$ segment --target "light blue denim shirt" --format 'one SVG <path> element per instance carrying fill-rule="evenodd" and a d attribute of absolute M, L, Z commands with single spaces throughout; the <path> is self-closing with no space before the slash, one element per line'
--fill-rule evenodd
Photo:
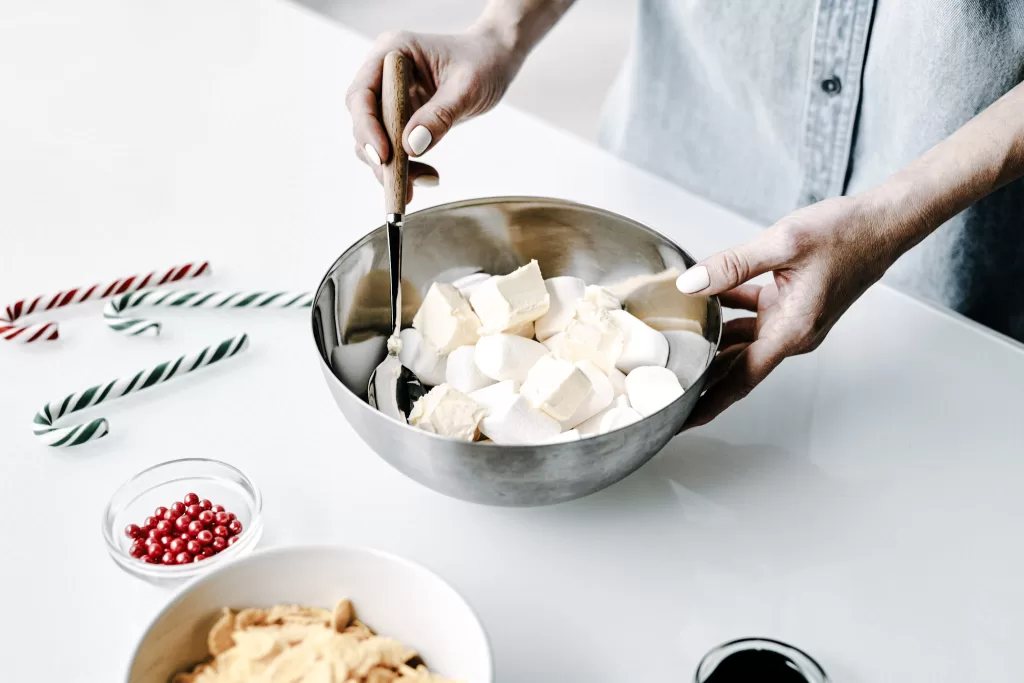
<path fill-rule="evenodd" d="M 767 225 L 797 208 L 826 197 L 856 193 L 876 184 L 945 138 L 1024 78 L 1024 0 L 640 0 L 637 31 L 627 62 L 608 100 L 601 135 L 602 144 L 622 157 Z M 960 312 L 999 331 L 1024 341 L 1024 184 L 1017 181 L 954 218 L 899 260 L 886 276 L 888 282 Z"/>

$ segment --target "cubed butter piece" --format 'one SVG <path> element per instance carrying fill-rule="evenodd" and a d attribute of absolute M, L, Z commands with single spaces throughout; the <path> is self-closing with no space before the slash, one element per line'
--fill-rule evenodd
<path fill-rule="evenodd" d="M 611 317 L 613 313 L 584 301 L 578 307 L 575 315 L 565 332 L 559 333 L 548 339 L 546 344 L 553 354 L 562 359 L 574 363 L 588 359 L 606 372 L 616 367 L 619 358 L 623 351 L 626 337 L 624 333 Z"/>
<path fill-rule="evenodd" d="M 534 340 L 508 334 L 497 334 L 483 337 L 477 344 L 474 357 L 477 366 L 481 373 L 497 381 L 509 380 L 524 381 L 533 365 L 544 356 L 548 354 L 547 348 L 542 344 Z"/>
<path fill-rule="evenodd" d="M 651 415 L 667 406 L 683 395 L 684 391 L 676 375 L 669 368 L 661 367 L 646 366 L 636 368 L 626 375 L 627 394 L 631 407 L 645 417 Z"/>
<path fill-rule="evenodd" d="M 489 274 L 480 272 L 481 273 L 475 273 L 461 277 L 452 282 L 452 285 L 457 288 L 462 295 L 468 300 L 477 287 L 494 276 Z"/>
<path fill-rule="evenodd" d="M 548 311 L 535 322 L 536 339 L 542 342 L 560 332 L 564 332 L 575 315 L 578 304 L 584 297 L 587 288 L 583 280 L 569 276 L 561 276 L 547 279 L 543 282 L 550 298 Z"/>
<path fill-rule="evenodd" d="M 414 404 L 409 417 L 409 423 L 417 428 L 439 435 L 472 442 L 479 434 L 479 427 L 487 412 L 485 408 L 470 397 L 446 384 L 441 384 L 423 396 Z"/>
<path fill-rule="evenodd" d="M 420 331 L 424 338 L 442 354 L 446 355 L 460 346 L 475 344 L 479 337 L 477 331 L 480 326 L 480 322 L 467 300 L 451 284 L 433 283 L 430 288 L 413 320 L 413 327 Z"/>
<path fill-rule="evenodd" d="M 592 390 L 591 380 L 574 364 L 551 355 L 545 355 L 531 369 L 521 388 L 521 394 L 528 399 L 531 405 L 556 420 L 562 421 L 570 419 L 587 398 Z"/>
<path fill-rule="evenodd" d="M 590 361 L 585 360 L 576 363 L 576 367 L 587 377 L 591 384 L 591 391 L 569 419 L 560 421 L 562 428 L 566 430 L 571 429 L 587 420 L 611 405 L 615 396 L 612 381 L 597 365 Z"/>
<path fill-rule="evenodd" d="M 492 278 L 481 283 L 473 292 L 469 300 L 481 323 L 480 334 L 491 334 L 498 333 L 517 327 L 523 323 L 537 320 L 548 311 L 550 300 L 536 259 L 527 264 L 509 274 Z"/>

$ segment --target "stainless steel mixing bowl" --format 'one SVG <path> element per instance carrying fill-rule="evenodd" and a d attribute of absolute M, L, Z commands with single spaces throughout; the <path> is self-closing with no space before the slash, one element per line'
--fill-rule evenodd
<path fill-rule="evenodd" d="M 653 457 L 679 431 L 705 385 L 706 370 L 685 394 L 663 410 L 625 428 L 579 441 L 550 445 L 516 446 L 464 442 L 440 437 L 390 419 L 365 403 L 369 375 L 385 354 L 386 337 L 390 334 L 386 236 L 382 225 L 352 246 L 331 267 L 317 291 L 312 312 L 313 332 L 325 378 L 342 413 L 363 440 L 388 463 L 406 475 L 440 493 L 471 502 L 504 506 L 531 506 L 551 504 L 583 497 L 623 479 Z M 433 281 L 450 282 L 471 272 L 506 273 L 535 258 L 544 276 L 573 275 L 590 284 L 610 283 L 637 274 L 655 274 L 674 267 L 681 271 L 695 263 L 693 258 L 667 238 L 634 221 L 606 211 L 561 200 L 525 197 L 477 199 L 434 207 L 406 216 L 403 273 L 403 325 L 409 326 L 423 294 Z M 716 298 L 709 299 L 705 334 L 715 351 L 721 332 L 721 308 Z"/>

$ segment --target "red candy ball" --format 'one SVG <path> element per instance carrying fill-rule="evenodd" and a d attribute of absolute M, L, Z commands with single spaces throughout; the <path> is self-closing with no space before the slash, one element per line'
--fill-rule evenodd
<path fill-rule="evenodd" d="M 151 530 L 147 532 L 147 538 L 152 540 L 156 540 L 160 538 L 161 534 L 159 530 L 155 529 L 151 529 Z"/>
<path fill-rule="evenodd" d="M 228 539 L 228 544 L 229 546 L 234 544 L 239 540 L 239 536 L 233 536 Z"/>
<path fill-rule="evenodd" d="M 188 527 L 192 520 L 189 516 L 183 514 L 176 519 L 174 523 L 175 528 L 180 532 L 183 532 L 187 531 Z"/>
<path fill-rule="evenodd" d="M 229 534 L 228 528 L 223 525 L 219 525 L 214 527 L 212 531 L 215 537 L 227 537 Z"/>
<path fill-rule="evenodd" d="M 242 532 L 243 527 L 240 521 L 235 519 L 228 524 L 228 529 L 232 535 L 236 535 Z"/>
<path fill-rule="evenodd" d="M 197 504 L 192 504 L 187 507 L 185 514 L 186 514 L 194 519 L 196 519 L 202 510 L 201 506 Z"/>
<path fill-rule="evenodd" d="M 137 559 L 141 557 L 146 554 L 146 549 L 145 544 L 140 541 L 135 541 L 131 546 L 129 552 L 130 556 Z"/>
<path fill-rule="evenodd" d="M 187 530 L 189 534 L 194 536 L 204 529 L 203 523 L 198 520 L 194 520 L 189 523 Z"/>
<path fill-rule="evenodd" d="M 198 521 L 202 523 L 204 527 L 205 526 L 210 526 L 214 524 L 215 520 L 215 514 L 210 510 L 204 510 L 197 517 Z"/>
<path fill-rule="evenodd" d="M 170 535 L 166 535 L 159 538 L 159 542 L 165 546 L 169 545 L 173 539 Z"/>
<path fill-rule="evenodd" d="M 161 518 L 172 523 L 176 517 L 176 516 L 172 510 L 168 509 Z"/>
<path fill-rule="evenodd" d="M 190 505 L 199 504 L 200 500 L 197 494 L 193 493 L 188 493 L 184 496 L 183 501 L 187 506 Z"/>
<path fill-rule="evenodd" d="M 155 528 L 162 536 L 171 532 L 173 528 L 171 522 L 164 520 L 160 520 L 157 524 Z"/>
<path fill-rule="evenodd" d="M 186 542 L 178 538 L 171 540 L 167 547 L 169 551 L 176 554 L 185 551 L 186 547 Z"/>
<path fill-rule="evenodd" d="M 215 514 L 215 518 L 216 524 L 221 525 L 227 525 L 231 520 L 230 514 L 224 511 L 220 511 Z"/>
<path fill-rule="evenodd" d="M 208 558 L 204 555 L 202 554 L 198 554 L 193 556 L 193 562 L 198 562 L 206 559 Z"/>
<path fill-rule="evenodd" d="M 199 541 L 195 540 L 190 540 L 187 544 L 186 549 L 190 554 L 195 555 L 202 553 L 203 545 Z"/>
<path fill-rule="evenodd" d="M 224 550 L 228 545 L 227 541 L 224 537 L 218 536 L 213 539 L 211 548 L 212 547 L 215 552 L 219 552 Z"/>
<path fill-rule="evenodd" d="M 142 525 L 143 530 L 148 531 L 153 528 L 155 528 L 159 520 L 151 516 L 144 519 L 143 526 Z"/>
<path fill-rule="evenodd" d="M 164 545 L 158 542 L 154 541 L 147 544 L 146 549 L 147 554 L 155 557 L 159 556 L 163 553 L 165 549 Z"/>
<path fill-rule="evenodd" d="M 161 562 L 166 565 L 171 565 L 175 564 L 175 558 L 173 554 L 169 552 L 165 552 L 161 557 Z"/>
<path fill-rule="evenodd" d="M 202 551 L 202 555 L 205 557 L 210 557 L 216 554 L 216 552 L 214 548 L 210 546 L 205 546 Z"/>
<path fill-rule="evenodd" d="M 137 525 L 133 524 L 128 524 L 125 529 L 125 535 L 130 538 L 135 538 L 139 537 L 142 533 L 142 529 Z"/>
<path fill-rule="evenodd" d="M 172 512 L 175 517 L 179 517 L 184 514 L 187 506 L 181 502 L 175 502 L 170 506 L 169 511 Z"/>
<path fill-rule="evenodd" d="M 203 545 L 209 545 L 214 540 L 214 536 L 211 530 L 205 530 L 205 529 L 196 534 L 196 540 Z"/>
<path fill-rule="evenodd" d="M 193 562 L 192 556 L 188 553 L 183 551 L 176 555 L 175 560 L 177 564 L 185 564 Z"/>
<path fill-rule="evenodd" d="M 159 519 L 163 517 L 166 513 L 168 509 L 166 507 L 160 506 L 155 509 L 153 516 Z"/>
<path fill-rule="evenodd" d="M 200 504 L 203 510 L 211 510 L 213 506 L 212 502 L 207 499 L 201 499 Z"/>
<path fill-rule="evenodd" d="M 224 511 L 224 507 L 220 505 L 213 505 L 211 509 L 215 513 Z"/>
<path fill-rule="evenodd" d="M 156 558 L 147 554 L 142 556 L 139 558 L 142 562 L 152 564 L 158 564 L 161 562 L 157 556 Z"/>
<path fill-rule="evenodd" d="M 235 513 L 229 512 L 228 514 L 230 519 L 232 520 L 236 519 L 236 517 Z"/>

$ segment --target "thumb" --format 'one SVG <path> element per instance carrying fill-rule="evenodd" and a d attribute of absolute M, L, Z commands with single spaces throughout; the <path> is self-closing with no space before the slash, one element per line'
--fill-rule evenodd
<path fill-rule="evenodd" d="M 783 246 L 776 231 L 768 229 L 749 242 L 720 252 L 691 267 L 678 277 L 676 285 L 681 292 L 688 294 L 713 295 L 732 289 L 755 277 L 785 265 L 789 258 L 788 253 Z"/>
<path fill-rule="evenodd" d="M 449 83 L 445 84 L 422 106 L 412 115 L 406 128 L 404 146 L 410 156 L 418 157 L 438 143 L 443 136 L 457 123 L 463 118 L 467 109 L 467 93 Z"/>

